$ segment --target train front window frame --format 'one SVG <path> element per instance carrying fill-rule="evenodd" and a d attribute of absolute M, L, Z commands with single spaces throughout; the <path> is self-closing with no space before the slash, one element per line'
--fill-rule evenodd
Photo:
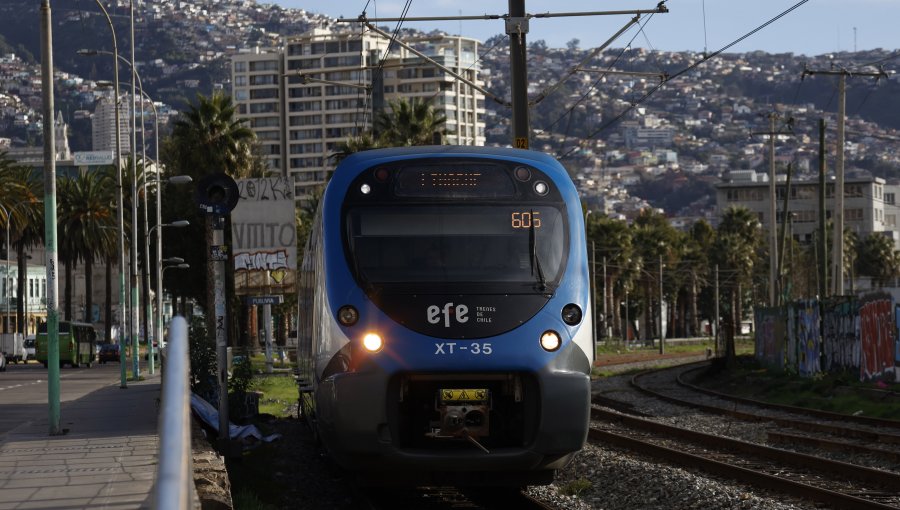
<path fill-rule="evenodd" d="M 510 200 L 487 203 L 479 201 L 464 201 L 460 203 L 437 202 L 432 204 L 395 202 L 388 204 L 357 204 L 346 211 L 344 226 L 349 260 L 358 280 L 366 285 L 454 286 L 459 285 L 490 287 L 499 292 L 545 293 L 554 289 L 565 270 L 568 246 L 568 235 L 565 207 L 557 203 L 530 203 Z"/>

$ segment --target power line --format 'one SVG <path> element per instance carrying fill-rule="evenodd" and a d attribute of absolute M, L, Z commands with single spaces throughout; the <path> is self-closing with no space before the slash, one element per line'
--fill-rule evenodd
<path fill-rule="evenodd" d="M 711 54 L 705 56 L 696 62 L 670 76 L 664 81 L 652 88 L 639 99 L 614 118 L 600 126 L 597 130 L 593 131 L 586 139 L 593 139 L 599 133 L 617 122 L 632 110 L 647 99 L 667 82 L 680 76 L 694 69 L 700 65 L 713 58 L 778 20 L 809 1 L 810 0 L 801 0 L 779 14 Z M 564 159 L 577 150 L 577 148 L 572 148 L 557 159 Z"/>

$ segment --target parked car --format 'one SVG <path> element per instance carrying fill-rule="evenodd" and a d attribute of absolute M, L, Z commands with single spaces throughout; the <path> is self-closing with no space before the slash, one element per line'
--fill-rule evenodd
<path fill-rule="evenodd" d="M 27 359 L 35 359 L 35 335 L 29 335 L 24 342 L 24 347 L 27 354 Z"/>
<path fill-rule="evenodd" d="M 120 349 L 118 343 L 107 343 L 103 344 L 100 344 L 99 348 L 98 359 L 101 364 L 105 363 L 108 361 L 120 361 Z"/>

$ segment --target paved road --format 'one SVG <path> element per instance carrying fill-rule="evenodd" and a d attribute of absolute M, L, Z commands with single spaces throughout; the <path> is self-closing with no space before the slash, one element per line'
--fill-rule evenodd
<path fill-rule="evenodd" d="M 48 392 L 47 381 L 48 371 L 41 364 L 32 362 L 27 364 L 11 364 L 5 372 L 0 372 L 0 437 L 18 427 L 31 428 L 38 420 L 48 424 Z M 82 368 L 72 369 L 68 365 L 60 370 L 60 401 L 63 403 L 76 400 L 102 387 L 114 384 L 118 387 L 120 375 L 118 363 L 109 363 L 104 365 L 94 364 L 92 368 Z M 74 424 L 61 412 L 61 428 L 71 428 Z"/>
<path fill-rule="evenodd" d="M 60 509 L 65 508 L 95 508 L 114 509 L 149 508 L 158 455 L 157 406 L 160 385 L 158 374 L 140 382 L 129 382 L 128 389 L 119 389 L 119 365 L 113 363 L 85 368 L 64 368 L 61 372 L 61 427 L 66 434 L 50 437 L 47 398 L 47 370 L 40 364 L 14 365 L 0 375 L 0 510 L 26 508 Z"/>

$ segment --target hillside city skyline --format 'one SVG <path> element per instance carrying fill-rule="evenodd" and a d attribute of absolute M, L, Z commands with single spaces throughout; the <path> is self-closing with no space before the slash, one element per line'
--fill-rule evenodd
<path fill-rule="evenodd" d="M 762 51 L 812 56 L 829 53 L 899 48 L 892 21 L 900 17 L 900 3 L 884 0 L 859 0 L 852 2 L 836 0 L 812 0 L 803 4 L 762 30 L 730 49 L 734 52 Z M 643 32 L 632 41 L 634 47 L 672 51 L 716 51 L 800 2 L 796 0 L 759 0 L 752 2 L 724 2 L 712 0 L 670 0 L 666 3 L 669 13 L 650 16 L 642 15 Z M 573 38 L 579 39 L 582 47 L 599 46 L 629 20 L 627 15 L 542 18 L 531 19 L 528 41 L 545 40 L 550 47 L 561 48 Z M 328 0 L 274 0 L 275 4 L 288 8 L 302 8 L 309 12 L 334 17 L 357 18 L 365 7 L 368 17 L 400 17 L 405 2 L 361 1 L 336 3 Z M 525 0 L 526 12 L 531 14 L 652 9 L 657 4 L 652 0 L 623 0 L 599 3 L 582 0 Z M 503 15 L 508 11 L 507 0 L 483 2 L 477 5 L 462 5 L 452 0 L 438 0 L 410 4 L 407 17 Z M 484 40 L 504 32 L 503 20 L 466 20 L 462 21 L 406 22 L 403 26 L 427 32 L 436 29 L 452 34 Z M 638 33 L 634 27 L 618 39 L 614 46 L 621 46 Z M 394 28 L 395 21 L 378 24 Z"/>

